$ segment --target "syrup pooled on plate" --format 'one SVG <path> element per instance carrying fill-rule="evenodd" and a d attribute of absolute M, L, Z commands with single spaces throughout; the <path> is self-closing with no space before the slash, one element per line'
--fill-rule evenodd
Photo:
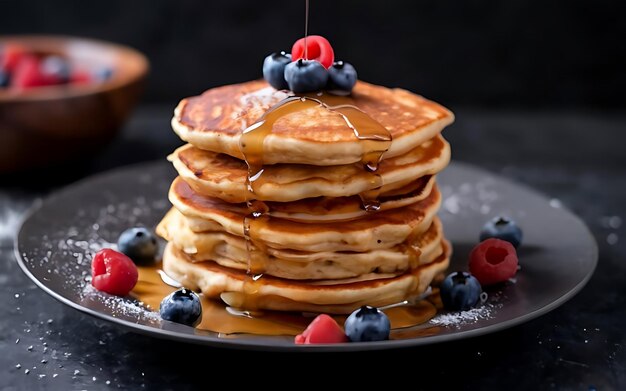
<path fill-rule="evenodd" d="M 202 319 L 197 328 L 226 335 L 235 334 L 248 334 L 273 336 L 280 335 L 296 335 L 302 333 L 312 320 L 313 316 L 300 313 L 272 311 L 237 311 L 219 301 L 209 299 L 200 294 L 202 306 Z M 414 329 L 409 328 L 428 322 L 437 312 L 437 306 L 429 301 L 437 302 L 434 295 L 425 300 L 419 301 L 415 304 L 391 308 L 385 311 L 391 322 L 392 332 L 391 339 L 410 338 L 421 335 L 429 335 L 437 333 L 433 327 Z M 139 275 L 138 282 L 130 294 L 151 310 L 158 311 L 162 299 L 169 294 L 178 289 L 163 282 L 160 263 L 152 266 L 138 266 Z M 341 325 L 345 320 L 346 316 L 332 316 Z"/>

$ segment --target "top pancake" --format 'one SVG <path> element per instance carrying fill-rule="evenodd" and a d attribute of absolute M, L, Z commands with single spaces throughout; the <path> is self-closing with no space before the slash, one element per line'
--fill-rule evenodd
<path fill-rule="evenodd" d="M 277 91 L 262 80 L 249 82 L 210 89 L 201 95 L 182 100 L 176 109 L 172 124 L 174 131 L 184 140 L 201 149 L 227 154 L 240 159 L 244 158 L 239 145 L 242 132 L 257 121 L 273 106 L 288 96 L 284 91 Z M 264 139 L 263 152 L 264 164 L 293 163 L 327 166 L 359 162 L 367 151 L 365 143 L 361 142 L 339 114 L 320 106 L 316 106 L 286 115 L 275 122 L 271 134 Z M 443 106 L 402 89 L 391 89 L 358 81 L 350 97 L 330 97 L 329 105 L 354 105 L 385 127 L 392 136 L 392 143 L 384 158 L 402 155 L 435 136 L 454 119 L 453 114 Z"/>

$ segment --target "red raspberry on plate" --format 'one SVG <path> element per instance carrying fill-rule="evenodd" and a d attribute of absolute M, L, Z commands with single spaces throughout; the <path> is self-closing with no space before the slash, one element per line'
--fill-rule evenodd
<path fill-rule="evenodd" d="M 119 252 L 109 249 L 104 249 L 97 252 L 93 258 L 91 266 L 92 270 L 92 285 L 98 290 L 111 294 L 119 296 L 125 296 L 132 290 L 136 283 L 138 278 L 138 272 L 136 266 L 129 257 Z"/>
<path fill-rule="evenodd" d="M 479 243 L 470 253 L 469 268 L 471 274 L 474 275 L 483 286 L 490 285 L 506 281 L 511 278 L 516 274 L 518 266 L 518 259 L 516 251 L 512 244 L 503 240 L 492 238 Z"/>
<path fill-rule="evenodd" d="M 303 333 L 296 336 L 295 341 L 296 344 L 314 344 L 335 343 L 348 342 L 347 337 L 342 329 L 333 318 L 325 314 L 321 314 L 314 319 L 304 331 Z"/>

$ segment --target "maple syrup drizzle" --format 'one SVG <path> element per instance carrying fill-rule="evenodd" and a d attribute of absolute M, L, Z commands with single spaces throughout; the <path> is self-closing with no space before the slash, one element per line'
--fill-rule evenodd
<path fill-rule="evenodd" d="M 259 307 L 258 303 L 259 289 L 261 285 L 260 280 L 265 270 L 265 264 L 267 260 L 267 252 L 263 243 L 259 238 L 259 233 L 268 223 L 270 212 L 268 205 L 262 201 L 255 199 L 255 195 L 262 184 L 262 178 L 264 162 L 264 143 L 266 138 L 272 132 L 274 123 L 283 116 L 302 109 L 295 106 L 301 99 L 297 97 L 289 97 L 265 113 L 259 121 L 244 130 L 240 142 L 240 147 L 248 168 L 248 174 L 246 179 L 248 215 L 244 217 L 243 229 L 248 257 L 247 273 L 248 277 L 243 282 L 243 295 L 237 295 L 240 308 L 250 310 L 255 310 Z"/>
<path fill-rule="evenodd" d="M 363 200 L 365 209 L 369 211 L 376 211 L 379 207 L 378 197 L 383 183 L 381 176 L 376 173 L 384 153 L 389 149 L 392 139 L 391 135 L 385 127 L 355 106 L 343 103 L 346 98 L 320 93 L 314 95 L 300 96 L 291 96 L 281 101 L 267 111 L 259 121 L 245 129 L 241 138 L 240 147 L 248 167 L 247 190 L 253 195 L 262 184 L 264 145 L 265 138 L 271 133 L 274 123 L 284 116 L 316 106 L 320 106 L 341 116 L 347 126 L 351 129 L 361 145 L 363 150 L 361 163 L 366 170 L 371 173 L 369 190 L 359 194 Z M 371 205 L 364 204 L 371 201 Z"/>
<path fill-rule="evenodd" d="M 422 254 L 422 251 L 418 245 L 417 245 L 420 234 L 414 231 L 410 234 L 405 241 L 401 246 L 404 252 L 408 255 L 409 259 L 409 265 L 411 269 L 416 268 L 419 264 L 420 258 Z"/>
<path fill-rule="evenodd" d="M 247 276 L 251 276 L 244 281 L 243 294 L 245 300 L 240 300 L 243 309 L 258 309 L 258 292 L 260 285 L 259 281 L 264 272 L 267 259 L 267 252 L 263 243 L 259 238 L 259 232 L 267 225 L 271 212 L 268 205 L 255 197 L 263 183 L 264 161 L 264 144 L 267 137 L 272 133 L 275 122 L 287 115 L 315 107 L 322 107 L 340 116 L 362 145 L 363 152 L 361 162 L 365 170 L 369 173 L 370 189 L 360 194 L 363 208 L 368 212 L 375 212 L 381 207 L 378 199 L 383 182 L 381 176 L 376 172 L 383 155 L 391 144 L 391 136 L 387 129 L 364 112 L 353 105 L 345 104 L 345 98 L 319 93 L 312 96 L 290 96 L 269 109 L 258 121 L 243 131 L 240 141 L 240 148 L 248 168 L 248 174 L 246 180 L 248 215 L 244 218 L 243 229 L 248 255 Z"/>
<path fill-rule="evenodd" d="M 363 151 L 361 159 L 361 163 L 366 171 L 370 173 L 368 180 L 370 182 L 369 189 L 359 194 L 362 204 L 363 209 L 368 212 L 377 212 L 380 208 L 380 204 L 379 197 L 383 182 L 381 175 L 377 173 L 378 168 L 384 154 L 390 147 L 392 140 L 391 134 L 384 126 L 354 105 L 345 104 L 345 98 L 324 93 L 318 93 L 317 97 L 326 109 L 341 115 L 347 126 L 351 129 L 361 145 Z"/>
<path fill-rule="evenodd" d="M 237 299 L 237 308 L 249 310 L 257 310 L 259 306 L 258 302 L 259 292 L 261 285 L 260 281 L 265 271 L 265 267 L 267 260 L 267 253 L 266 246 L 258 238 L 258 233 L 267 223 L 269 219 L 268 210 L 266 204 L 260 201 L 253 200 L 247 202 L 250 212 L 244 219 L 243 225 L 244 235 L 248 257 L 247 270 L 246 269 L 247 277 L 243 282 L 242 294 L 236 295 Z"/>
<path fill-rule="evenodd" d="M 220 301 L 209 299 L 200 293 L 202 305 L 202 319 L 197 329 L 212 331 L 226 336 L 232 334 L 248 334 L 274 336 L 279 335 L 296 335 L 304 331 L 313 318 L 300 313 L 292 312 L 269 311 L 265 310 L 260 314 L 247 311 L 234 311 Z M 431 295 L 427 300 L 421 300 L 413 305 L 391 308 L 385 311 L 391 322 L 391 339 L 414 338 L 418 336 L 435 334 L 434 327 L 423 327 L 437 313 L 437 306 Z M 151 266 L 138 266 L 138 282 L 130 294 L 152 311 L 158 311 L 161 300 L 166 296 L 177 289 L 163 282 L 162 277 L 163 272 L 159 263 Z M 344 323 L 346 316 L 340 315 L 332 315 L 340 325 Z M 414 330 L 413 326 L 420 326 L 421 327 Z"/>

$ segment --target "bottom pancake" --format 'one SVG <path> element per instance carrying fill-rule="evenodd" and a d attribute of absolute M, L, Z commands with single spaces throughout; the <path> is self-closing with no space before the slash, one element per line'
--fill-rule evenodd
<path fill-rule="evenodd" d="M 450 252 L 450 244 L 442 240 L 443 253 L 431 263 L 423 265 L 401 275 L 371 273 L 357 278 L 338 280 L 297 281 L 268 276 L 253 278 L 242 271 L 221 266 L 211 261 L 194 263 L 180 250 L 170 243 L 166 247 L 163 257 L 163 268 L 166 273 L 190 289 L 199 289 L 208 297 L 215 298 L 219 297 L 229 305 L 236 308 L 253 310 L 262 309 L 284 311 L 297 311 L 346 314 L 364 305 L 369 305 L 379 307 L 396 303 L 420 295 L 427 289 L 434 277 L 448 268 Z"/>

